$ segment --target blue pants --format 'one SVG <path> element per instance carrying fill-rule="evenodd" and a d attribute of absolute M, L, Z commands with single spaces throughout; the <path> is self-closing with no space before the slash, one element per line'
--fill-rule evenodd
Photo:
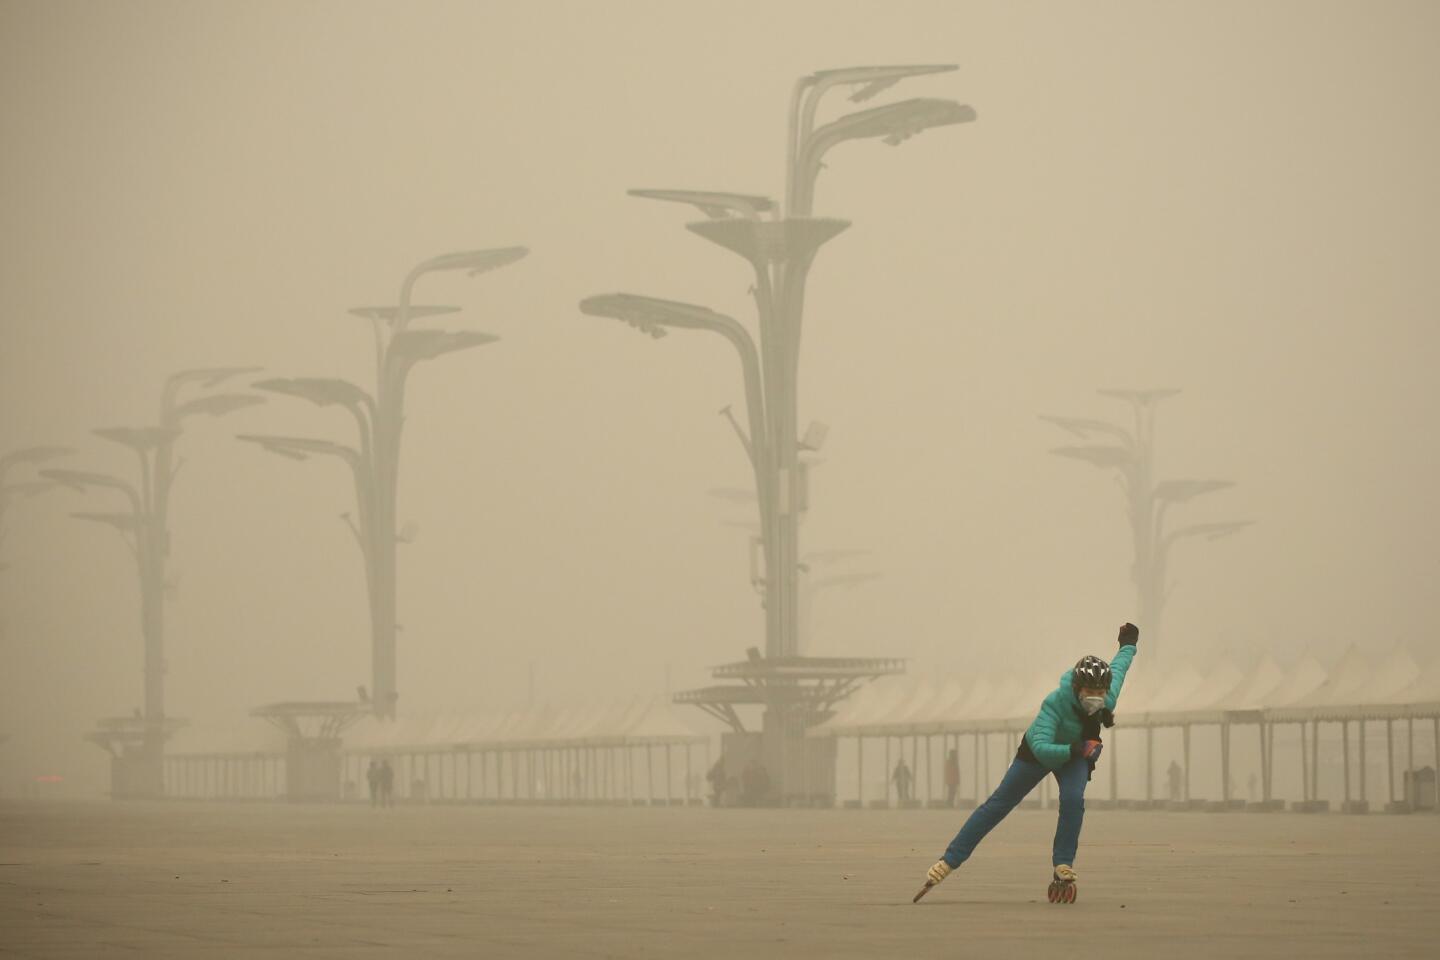
<path fill-rule="evenodd" d="M 974 810 L 943 855 L 944 860 L 952 869 L 967 860 L 981 840 L 1050 773 L 1044 766 L 1016 757 L 996 789 L 986 801 Z M 1089 777 L 1088 761 L 1076 757 L 1054 772 L 1059 788 L 1060 807 L 1052 854 L 1052 865 L 1074 865 L 1084 813 L 1084 795 Z"/>

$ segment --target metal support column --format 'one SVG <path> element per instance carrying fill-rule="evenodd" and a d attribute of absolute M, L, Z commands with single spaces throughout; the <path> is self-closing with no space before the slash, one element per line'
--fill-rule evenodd
<path fill-rule="evenodd" d="M 1311 800 L 1310 791 L 1310 785 L 1309 754 L 1306 723 L 1302 721 L 1300 725 L 1301 756 L 1302 762 L 1302 800 L 1307 801 Z"/>
<path fill-rule="evenodd" d="M 926 789 L 925 793 L 927 803 L 935 799 L 932 775 L 932 758 L 933 748 L 931 735 L 927 734 L 925 737 L 926 749 L 926 760 L 925 767 Z"/>
<path fill-rule="evenodd" d="M 1149 726 L 1145 727 L 1146 739 L 1145 774 L 1146 781 L 1145 798 L 1147 802 L 1153 802 L 1153 727 Z"/>
<path fill-rule="evenodd" d="M 1118 760 L 1115 751 L 1118 746 L 1118 731 L 1112 738 L 1112 743 L 1110 747 L 1110 757 L 1108 761 L 1109 769 L 1109 778 L 1110 798 L 1112 804 L 1118 800 Z"/>
<path fill-rule="evenodd" d="M 1348 809 L 1351 799 L 1350 752 L 1350 740 L 1348 732 L 1349 720 L 1341 720 L 1342 744 L 1343 794 L 1344 809 Z"/>
<path fill-rule="evenodd" d="M 1416 776 L 1414 742 L 1414 718 L 1410 716 L 1407 720 L 1407 745 L 1410 789 L 1406 799 L 1412 811 L 1418 809 L 1419 791 L 1418 782 Z"/>
<path fill-rule="evenodd" d="M 1394 785 L 1394 778 L 1393 719 L 1386 719 L 1387 766 L 1387 798 L 1390 803 L 1395 802 Z"/>
<path fill-rule="evenodd" d="M 981 794 L 981 770 L 979 734 L 977 732 L 972 734 L 972 756 L 974 771 L 973 783 L 977 805 L 985 794 Z"/>
<path fill-rule="evenodd" d="M 1270 773 L 1269 756 L 1266 732 L 1267 726 L 1263 719 L 1257 725 L 1261 771 L 1262 800 L 1268 803 L 1270 799 Z"/>
<path fill-rule="evenodd" d="M 1221 727 L 1222 801 L 1228 804 L 1230 796 L 1231 775 L 1230 771 L 1231 755 L 1231 746 L 1230 727 L 1228 722 L 1222 722 Z"/>
<path fill-rule="evenodd" d="M 909 774 L 909 782 L 906 788 L 910 791 L 912 798 L 914 793 L 914 787 L 918 782 L 918 736 L 911 735 L 911 760 Z"/>
<path fill-rule="evenodd" d="M 1191 780 L 1191 725 L 1187 723 L 1182 726 L 1182 739 L 1184 763 L 1183 778 L 1183 792 L 1182 797 L 1187 803 L 1191 798 L 1190 784 Z"/>
<path fill-rule="evenodd" d="M 1359 724 L 1359 802 L 1364 803 L 1368 792 L 1365 786 L 1369 781 L 1369 771 L 1365 763 L 1365 730 L 1368 724 L 1362 719 Z"/>
<path fill-rule="evenodd" d="M 863 776 L 864 740 L 863 736 L 856 736 L 857 752 L 857 798 L 862 810 L 864 806 L 864 783 Z"/>
<path fill-rule="evenodd" d="M 891 737 L 887 734 L 884 738 L 885 750 L 884 754 L 885 758 L 883 767 L 885 779 L 885 793 L 884 797 L 886 806 L 890 806 L 890 788 L 892 783 L 891 774 L 892 767 L 890 762 L 891 752 Z"/>

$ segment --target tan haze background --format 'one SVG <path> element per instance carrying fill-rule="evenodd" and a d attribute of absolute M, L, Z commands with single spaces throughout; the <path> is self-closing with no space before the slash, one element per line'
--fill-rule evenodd
<path fill-rule="evenodd" d="M 449 250 L 525 244 L 527 260 L 480 279 L 427 278 L 417 299 L 464 306 L 452 326 L 498 333 L 501 343 L 419 368 L 411 381 L 399 518 L 419 531 L 401 551 L 399 669 L 401 712 L 500 706 L 537 700 L 653 695 L 707 683 L 707 669 L 762 641 L 762 613 L 747 582 L 745 508 L 706 491 L 748 485 L 748 468 L 719 408 L 743 400 L 732 354 L 713 338 L 675 334 L 658 343 L 576 309 L 582 296 L 619 289 L 690 301 L 750 319 L 745 271 L 682 229 L 691 212 L 626 197 L 633 186 L 780 194 L 786 100 L 792 79 L 821 68 L 877 63 L 958 63 L 958 72 L 907 81 L 902 96 L 948 96 L 976 106 L 979 122 L 927 132 L 898 148 L 849 143 L 829 156 L 815 211 L 855 223 L 820 255 L 809 285 L 799 418 L 830 424 L 803 548 L 871 550 L 845 568 L 883 576 L 817 597 L 808 654 L 909 656 L 912 675 L 1057 674 L 1082 653 L 1111 651 L 1115 625 L 1136 614 L 1120 495 L 1102 473 L 1046 453 L 1066 439 L 1037 414 L 1120 415 L 1096 387 L 1183 387 L 1160 413 L 1159 475 L 1238 481 L 1190 508 L 1195 519 L 1256 519 L 1240 536 L 1177 547 L 1165 644 L 1176 658 L 1334 655 L 1350 640 L 1377 651 L 1401 639 L 1421 658 L 1435 655 L 1437 437 L 1440 7 L 1429 3 L 886 3 L 12 3 L 0 4 L 0 204 L 0 451 L 39 442 L 77 445 L 73 465 L 129 470 L 125 452 L 88 435 L 93 427 L 150 423 L 164 376 L 183 367 L 254 363 L 278 375 L 369 376 L 368 332 L 347 307 L 388 301 L 411 264 Z M 370 677 L 360 558 L 338 517 L 350 495 L 338 466 L 282 460 L 231 439 L 239 431 L 342 436 L 344 416 L 281 400 L 188 430 L 174 502 L 168 712 L 207 727 L 264 728 L 245 711 L 274 699 L 343 699 Z M 104 789 L 105 755 L 80 739 L 97 717 L 128 713 L 142 701 L 134 567 L 114 533 L 67 519 L 99 498 L 60 492 L 14 505 L 0 575 L 0 768 L 7 783 L 53 772 L 81 792 Z"/>

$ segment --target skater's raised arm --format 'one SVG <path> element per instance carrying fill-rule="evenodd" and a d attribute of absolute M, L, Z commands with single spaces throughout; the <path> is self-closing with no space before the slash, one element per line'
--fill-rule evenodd
<path fill-rule="evenodd" d="M 1113 711 L 1115 707 L 1127 673 L 1137 649 L 1139 631 L 1135 625 L 1127 622 L 1120 628 L 1118 637 L 1119 649 L 1110 663 L 1111 679 L 1105 703 L 1106 709 Z"/>

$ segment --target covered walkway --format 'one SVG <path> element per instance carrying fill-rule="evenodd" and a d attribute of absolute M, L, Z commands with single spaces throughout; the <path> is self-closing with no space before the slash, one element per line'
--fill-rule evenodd
<path fill-rule="evenodd" d="M 368 796 L 367 772 L 371 760 L 388 762 L 394 772 L 394 799 L 406 802 L 665 804 L 701 803 L 705 773 L 710 763 L 710 736 L 696 729 L 693 714 L 662 701 L 636 700 L 617 704 L 588 704 L 560 710 L 543 707 L 505 712 L 401 717 L 389 722 L 366 717 L 353 726 L 338 745 L 339 796 L 358 800 Z M 285 747 L 259 735 L 253 748 L 198 749 L 188 743 L 166 757 L 165 793 L 169 797 L 207 799 L 276 799 L 287 795 Z"/>
<path fill-rule="evenodd" d="M 1270 811 L 1286 808 L 1277 788 L 1277 775 L 1293 793 L 1289 808 L 1305 813 L 1336 809 L 1356 813 L 1370 810 L 1370 787 L 1379 775 L 1385 811 L 1435 810 L 1435 769 L 1440 766 L 1440 657 L 1421 668 L 1403 645 L 1394 645 L 1380 659 L 1364 656 L 1352 645 L 1329 669 L 1310 654 L 1285 669 L 1267 655 L 1245 670 L 1224 659 L 1206 676 L 1187 666 L 1169 671 L 1159 684 L 1138 673 L 1126 685 L 1116 729 L 1106 733 L 1106 753 L 1086 801 L 1093 807 Z M 944 757 L 954 749 L 962 771 L 958 806 L 971 806 L 992 791 L 1043 697 L 1054 688 L 1054 679 L 1025 686 L 1012 677 L 961 684 L 886 680 L 864 690 L 810 735 L 853 741 L 838 752 L 851 763 L 838 785 L 849 806 L 890 807 L 897 802 L 892 770 L 903 757 L 918 790 L 910 805 L 944 806 Z M 1157 796 L 1157 740 L 1171 760 L 1164 796 Z M 1253 778 L 1242 797 L 1234 776 L 1243 767 Z M 1028 803 L 1037 806 L 1051 800 L 1048 780 Z M 1214 766 L 1202 781 L 1193 771 L 1202 765 Z"/>

